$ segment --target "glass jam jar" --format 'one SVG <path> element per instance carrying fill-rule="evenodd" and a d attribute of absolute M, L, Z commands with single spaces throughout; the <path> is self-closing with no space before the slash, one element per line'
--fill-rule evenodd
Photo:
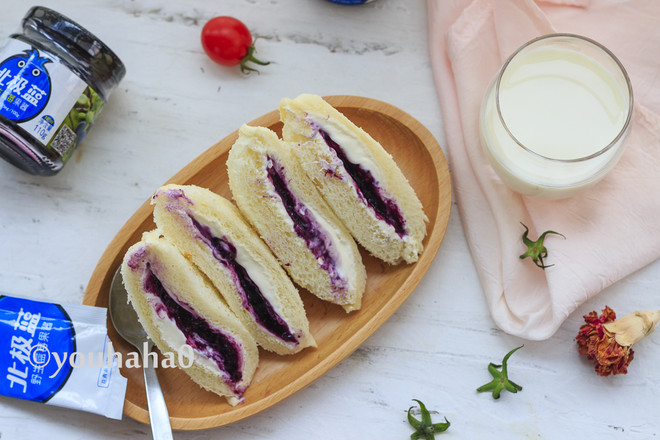
<path fill-rule="evenodd" d="M 125 75 L 126 71 L 124 64 L 103 42 L 81 26 L 64 16 L 50 9 L 36 6 L 30 9 L 22 20 L 21 31 L 11 35 L 0 51 L 0 157 L 28 173 L 47 176 L 56 174 L 62 169 L 90 128 L 113 90 Z"/>

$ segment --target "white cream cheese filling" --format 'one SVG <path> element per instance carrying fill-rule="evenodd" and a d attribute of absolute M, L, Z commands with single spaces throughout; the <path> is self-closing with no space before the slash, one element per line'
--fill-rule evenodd
<path fill-rule="evenodd" d="M 385 178 L 383 173 L 369 150 L 363 146 L 357 135 L 344 126 L 337 123 L 331 119 L 324 118 L 318 115 L 313 115 L 311 118 L 314 124 L 318 126 L 329 135 L 331 139 L 341 147 L 348 160 L 357 165 L 370 172 L 377 183 L 379 183 L 381 190 L 385 190 L 382 186 L 385 182 Z M 315 132 L 316 137 L 321 135 Z"/>
<path fill-rule="evenodd" d="M 319 213 L 303 200 L 290 184 L 290 180 L 286 175 L 281 177 L 283 177 L 288 188 L 296 198 L 302 204 L 318 227 L 321 233 L 327 237 L 326 243 L 329 251 L 334 258 L 334 265 L 336 269 L 337 276 L 346 282 L 346 290 L 351 290 L 355 289 L 355 281 L 357 277 L 354 266 L 346 263 L 352 261 L 352 250 L 349 242 L 342 238 L 342 233 L 336 226 Z M 276 208 L 280 213 L 280 217 L 286 221 L 290 229 L 294 230 L 294 223 L 276 191 L 271 183 L 270 187 L 273 198 L 281 202 L 276 204 Z M 320 269 L 324 262 L 320 257 L 317 261 Z M 273 165 L 269 159 L 266 163 L 267 168 Z M 304 215 L 308 213 L 304 212 L 300 213 Z M 266 170 L 263 174 L 267 175 Z"/>
<path fill-rule="evenodd" d="M 335 122 L 334 120 L 314 114 L 310 114 L 309 118 L 312 125 L 317 127 L 326 132 L 329 136 L 342 150 L 349 161 L 370 172 L 372 176 L 377 184 L 382 196 L 389 198 L 394 198 L 384 186 L 386 182 L 382 169 L 377 164 L 371 152 L 368 148 L 364 147 L 362 142 L 357 135 L 343 125 Z M 378 217 L 374 209 L 366 201 L 355 184 L 351 188 L 362 203 L 363 208 L 368 214 L 382 225 L 382 231 L 394 240 L 406 242 L 410 241 L 410 237 L 407 233 L 400 237 L 396 232 L 394 226 Z M 342 174 L 353 180 L 349 175 L 339 157 L 336 164 L 345 170 Z M 314 135 L 322 139 L 320 134 L 315 131 Z"/>
<path fill-rule="evenodd" d="M 192 352 L 193 356 L 193 362 L 207 370 L 212 371 L 225 379 L 228 379 L 228 374 L 219 368 L 216 362 L 202 355 L 194 348 L 186 349 L 186 336 L 178 327 L 174 319 L 170 318 L 162 301 L 156 295 L 149 295 L 149 302 L 154 310 L 153 321 L 163 341 L 176 351 L 177 359 L 184 359 L 186 364 L 190 363 L 188 355 Z"/>
<path fill-rule="evenodd" d="M 240 245 L 232 236 L 219 228 L 216 222 L 208 221 L 203 215 L 195 213 L 195 218 L 201 223 L 209 228 L 214 236 L 219 238 L 226 237 L 227 239 L 236 250 L 235 261 L 245 269 L 248 275 L 259 289 L 264 298 L 269 302 L 275 313 L 284 319 L 283 308 L 278 296 L 275 283 L 273 283 L 270 277 L 263 267 L 250 253 L 245 247 Z M 242 286 L 237 286 L 238 291 L 243 291 Z"/>

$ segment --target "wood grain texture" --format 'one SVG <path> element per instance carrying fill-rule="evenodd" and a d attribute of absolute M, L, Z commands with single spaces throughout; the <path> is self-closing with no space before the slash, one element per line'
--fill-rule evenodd
<path fill-rule="evenodd" d="M 367 285 L 361 310 L 348 314 L 339 307 L 321 301 L 302 289 L 301 293 L 310 322 L 310 329 L 317 341 L 319 348 L 306 350 L 293 356 L 280 356 L 261 350 L 258 369 L 242 403 L 235 407 L 228 405 L 223 398 L 201 389 L 177 369 L 160 369 L 159 375 L 168 406 L 173 428 L 183 430 L 203 429 L 228 424 L 255 414 L 285 399 L 317 379 L 355 350 L 397 310 L 424 276 L 440 246 L 447 228 L 451 206 L 451 187 L 448 167 L 440 146 L 426 128 L 408 114 L 393 106 L 377 100 L 352 96 L 329 96 L 328 102 L 369 133 L 389 151 L 418 194 L 429 220 L 424 244 L 425 248 L 417 264 L 390 266 L 361 251 L 367 271 Z M 110 243 L 96 266 L 84 295 L 84 304 L 107 307 L 107 297 L 112 276 L 128 247 L 139 240 L 142 232 L 153 228 L 152 209 L 148 199 L 125 224 Z M 225 164 L 228 152 L 239 133 L 235 131 L 202 154 L 171 178 L 168 182 L 206 187 L 227 198 L 231 198 Z M 133 368 L 123 368 L 122 373 L 129 381 L 124 411 L 127 416 L 148 424 L 148 414 L 141 370 Z M 256 119 L 248 124 L 268 127 L 280 133 L 281 127 L 277 110 Z M 109 321 L 109 335 L 115 347 L 124 357 L 133 350 L 116 332 Z"/>

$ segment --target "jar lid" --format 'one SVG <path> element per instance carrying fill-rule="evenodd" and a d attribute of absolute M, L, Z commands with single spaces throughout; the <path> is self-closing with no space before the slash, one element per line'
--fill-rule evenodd
<path fill-rule="evenodd" d="M 105 90 L 113 89 L 125 75 L 126 69 L 123 63 L 115 53 L 99 39 L 80 25 L 54 10 L 39 5 L 31 8 L 23 18 L 23 27 L 29 22 L 53 41 L 67 50 L 78 54 L 82 53 L 85 58 L 97 81 L 101 82 Z"/>

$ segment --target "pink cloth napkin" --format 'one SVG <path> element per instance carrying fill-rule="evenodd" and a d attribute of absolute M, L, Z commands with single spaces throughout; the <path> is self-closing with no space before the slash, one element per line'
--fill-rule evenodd
<path fill-rule="evenodd" d="M 434 76 L 441 104 L 455 195 L 466 236 L 494 322 L 506 332 L 528 339 L 541 340 L 552 336 L 567 316 L 581 304 L 610 285 L 660 257 L 660 73 L 660 0 L 545 1 L 515 0 L 428 0 L 430 50 Z M 555 201 L 540 200 L 521 196 L 506 187 L 493 171 L 479 144 L 478 118 L 481 101 L 489 83 L 504 61 L 515 49 L 532 38 L 551 32 L 566 32 L 584 35 L 602 43 L 619 57 L 631 77 L 636 105 L 632 129 L 626 150 L 617 166 L 596 186 L 571 198 Z M 525 249 L 521 240 L 522 222 L 528 226 L 533 240 L 548 229 L 563 233 L 567 239 L 551 235 L 544 241 L 550 253 L 544 263 L 555 265 L 544 270 L 536 267 L 530 259 L 518 259 Z M 649 304 L 648 308 L 657 308 L 657 304 Z"/>

